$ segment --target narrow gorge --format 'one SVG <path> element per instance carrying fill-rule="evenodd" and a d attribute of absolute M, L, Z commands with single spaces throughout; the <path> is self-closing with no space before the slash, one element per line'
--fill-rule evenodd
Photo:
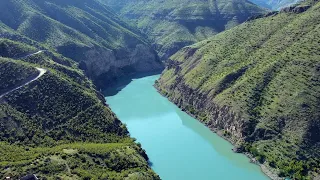
<path fill-rule="evenodd" d="M 158 90 L 185 111 L 194 116 L 211 129 L 232 142 L 236 147 L 235 152 L 246 152 L 251 154 L 257 162 L 263 164 L 281 177 L 289 176 L 295 179 L 303 179 L 317 176 L 320 162 L 319 155 L 320 136 L 319 107 L 320 84 L 319 73 L 319 36 L 319 1 L 307 1 L 290 8 L 286 8 L 270 16 L 262 17 L 244 23 L 228 31 L 223 32 L 206 40 L 182 49 L 167 61 L 166 69 L 156 84 Z"/>
<path fill-rule="evenodd" d="M 65 179 L 86 180 L 90 179 L 131 180 L 207 180 L 211 179 L 276 180 L 318 180 L 320 175 L 320 0 L 130 0 L 1 0 L 0 5 L 0 179 Z"/>

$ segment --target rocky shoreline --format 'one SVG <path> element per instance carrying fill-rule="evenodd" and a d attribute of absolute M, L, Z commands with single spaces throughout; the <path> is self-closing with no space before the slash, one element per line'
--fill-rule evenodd
<path fill-rule="evenodd" d="M 250 160 L 250 162 L 260 166 L 262 172 L 270 178 L 270 179 L 275 180 L 281 180 L 284 178 L 280 178 L 277 174 L 276 170 L 267 165 L 266 162 L 262 164 L 257 161 L 253 156 L 252 154 L 248 152 L 244 152 L 236 147 L 236 142 L 226 136 L 223 135 L 222 131 L 219 131 L 218 129 L 210 127 L 209 124 L 199 121 L 197 117 L 189 111 L 183 108 L 182 108 L 175 102 L 166 95 L 161 92 L 160 88 L 156 85 L 153 86 L 157 89 L 158 93 L 165 97 L 170 101 L 176 105 L 183 111 L 185 112 L 192 117 L 196 119 L 207 127 L 214 133 L 215 133 L 222 138 L 231 143 L 234 147 L 232 150 L 235 152 L 233 153 L 241 153 L 247 156 Z"/>

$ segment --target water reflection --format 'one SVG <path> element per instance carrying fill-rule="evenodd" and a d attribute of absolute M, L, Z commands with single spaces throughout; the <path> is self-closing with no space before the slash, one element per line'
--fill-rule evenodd
<path fill-rule="evenodd" d="M 248 162 L 248 158 L 242 155 L 233 153 L 231 149 L 232 145 L 212 132 L 202 124 L 181 110 L 176 106 L 160 95 L 152 85 L 159 76 L 151 76 L 132 81 L 130 84 L 113 96 L 107 97 L 109 103 L 111 108 L 123 122 L 127 124 L 131 135 L 137 139 L 145 149 L 152 163 L 152 168 L 165 180 L 174 180 L 178 179 L 191 180 L 198 179 L 202 180 L 221 179 L 248 179 L 263 180 L 268 179 L 260 172 L 258 167 Z"/>
<path fill-rule="evenodd" d="M 194 132 L 199 135 L 214 148 L 215 151 L 229 160 L 230 160 L 230 162 L 239 167 L 243 167 L 243 161 L 249 162 L 248 161 L 250 160 L 241 154 L 234 153 L 232 150 L 233 147 L 232 144 L 227 141 L 226 141 L 213 132 L 208 128 L 201 123 L 196 120 L 195 120 L 186 113 L 182 111 L 177 107 L 176 106 L 175 111 L 176 113 L 179 117 L 183 125 L 185 126 Z M 237 159 L 237 161 L 234 160 Z"/>
<path fill-rule="evenodd" d="M 163 71 L 161 70 L 157 71 L 151 72 L 138 73 L 130 75 L 116 79 L 113 83 L 101 90 L 103 94 L 105 97 L 109 96 L 113 96 L 117 94 L 129 84 L 135 79 L 140 79 L 146 77 L 152 76 L 154 75 L 158 75 Z"/>

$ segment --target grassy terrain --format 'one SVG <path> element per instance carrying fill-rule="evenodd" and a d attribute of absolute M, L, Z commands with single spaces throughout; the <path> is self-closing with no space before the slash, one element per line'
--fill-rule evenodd
<path fill-rule="evenodd" d="M 12 145 L 5 143 L 0 143 L 0 152 L 2 155 L 0 158 L 0 166 L 7 168 L 0 173 L 0 175 L 5 176 L 17 177 L 26 172 L 38 174 L 39 178 L 45 179 L 142 179 L 156 179 L 156 177 L 152 171 L 148 167 L 148 165 L 143 157 L 139 155 L 138 151 L 139 147 L 130 142 L 126 142 L 124 143 L 106 143 L 102 144 L 92 143 L 76 143 L 66 144 L 50 147 L 25 148 L 20 146 Z"/>
<path fill-rule="evenodd" d="M 87 75 L 94 79 L 109 72 L 111 68 L 121 72 L 123 66 L 130 66 L 132 71 L 127 73 L 133 73 L 139 71 L 151 71 L 162 67 L 154 51 L 142 36 L 139 31 L 124 22 L 108 9 L 109 8 L 95 0 L 73 1 L 75 0 L 47 0 L 43 1 L 37 0 L 27 0 L 23 1 L 17 0 L 0 1 L 0 37 L 8 38 L 8 33 L 12 35 L 15 32 L 15 40 L 21 35 L 40 43 L 45 47 L 56 51 L 59 53 L 80 63 L 82 69 L 86 70 Z M 143 69 L 137 67 L 142 60 L 152 65 Z M 110 79 L 120 74 L 113 74 L 109 73 Z M 142 57 L 148 56 L 147 60 Z"/>
<path fill-rule="evenodd" d="M 57 48 L 65 45 L 72 44 L 76 47 L 79 46 L 90 46 L 99 45 L 111 48 L 117 48 L 124 46 L 133 45 L 142 40 L 139 40 L 139 36 L 130 31 L 130 26 L 122 27 L 127 25 L 122 22 L 104 6 L 94 1 L 83 1 L 74 2 L 70 0 L 65 1 L 59 0 L 49 0 L 45 1 L 29 0 L 22 2 L 15 0 L 10 0 L 1 2 L 1 21 L 10 28 L 32 39 Z M 127 38 L 121 38 L 121 36 L 132 36 L 133 42 L 130 43 L 126 42 Z M 116 37 L 111 35 L 117 35 Z"/>
<path fill-rule="evenodd" d="M 20 43 L 12 41 L 5 39 L 0 39 L 0 52 L 2 57 L 6 57 L 19 58 L 23 57 L 27 55 L 31 52 L 35 52 L 38 50 L 35 48 L 30 46 L 26 46 Z"/>
<path fill-rule="evenodd" d="M 42 77 L 28 85 L 7 95 L 0 100 L 0 177 L 12 177 L 16 179 L 28 174 L 34 174 L 43 179 L 149 179 L 160 179 L 151 169 L 147 162 L 148 158 L 144 150 L 130 138 L 126 128 L 104 103 L 104 98 L 96 90 L 91 81 L 77 68 L 77 64 L 71 60 L 49 50 L 45 52 L 18 60 L 13 58 L 20 57 L 35 52 L 36 47 L 21 42 L 5 39 L 0 39 L 1 54 L 0 60 L 1 78 L 1 89 L 7 89 L 27 79 L 38 71 L 34 67 L 40 67 L 49 70 Z"/>
<path fill-rule="evenodd" d="M 240 149 L 251 152 L 259 161 L 277 170 L 278 174 L 283 177 L 290 177 L 296 179 L 308 179 L 320 173 L 320 112 L 320 25 L 320 3 L 316 1 L 310 1 L 300 4 L 297 8 L 307 9 L 308 5 L 313 5 L 307 11 L 299 13 L 293 11 L 278 13 L 274 15 L 257 19 L 243 24 L 219 34 L 209 39 L 183 49 L 171 57 L 172 61 L 168 62 L 167 68 L 157 85 L 161 92 L 166 95 L 173 101 L 186 110 L 195 115 L 202 121 L 212 128 L 223 131 L 234 142 L 239 145 Z"/>
<path fill-rule="evenodd" d="M 96 89 L 95 85 L 88 79 L 87 75 L 94 79 L 101 74 L 110 79 L 117 77 L 117 73 L 109 73 L 111 69 L 122 74 L 123 65 L 134 72 L 138 69 L 142 71 L 146 71 L 161 67 L 161 63 L 156 59 L 156 55 L 136 29 L 123 22 L 104 5 L 94 0 L 80 1 L 66 0 L 28 0 L 24 1 L 16 0 L 0 1 L 0 93 L 5 92 L 25 82 L 39 74 L 35 67 L 45 68 L 47 72 L 39 79 L 11 93 L 0 99 L 0 179 L 8 176 L 17 179 L 28 174 L 35 174 L 41 179 L 160 179 L 150 168 L 145 150 L 130 137 L 125 125 L 121 122 L 105 104 L 104 98 Z M 37 55 L 27 56 L 40 50 L 44 50 Z M 144 69 L 138 66 L 145 63 Z M 79 67 L 85 70 L 86 76 Z M 98 74 L 89 74 L 96 71 Z"/>
<path fill-rule="evenodd" d="M 0 77 L 0 94 L 5 92 L 5 91 L 15 87 L 16 85 L 21 83 L 24 80 L 29 77 L 31 77 L 38 74 L 37 70 L 31 67 L 27 67 L 20 64 L 21 63 L 16 63 L 9 60 L 3 59 L 1 57 L 0 62 L 1 66 Z"/>
<path fill-rule="evenodd" d="M 100 0 L 120 14 L 120 16 L 126 18 L 148 36 L 153 43 L 161 58 L 161 59 L 166 60 L 173 54 L 183 47 L 198 42 L 229 28 L 233 27 L 243 22 L 253 15 L 255 15 L 266 12 L 257 6 L 245 0 L 172 0 L 168 1 L 154 0 L 147 1 L 141 0 L 133 0 L 135 1 L 125 0 L 121 1 L 115 0 Z"/>

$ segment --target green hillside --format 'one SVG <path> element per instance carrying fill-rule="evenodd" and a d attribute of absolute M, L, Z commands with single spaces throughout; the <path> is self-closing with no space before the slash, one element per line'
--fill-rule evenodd
<path fill-rule="evenodd" d="M 20 64 L 17 64 L 13 62 L 9 61 L 0 61 L 1 65 L 0 78 L 0 94 L 1 94 L 13 88 L 18 84 L 20 84 L 24 81 L 22 80 L 28 79 L 28 77 L 33 77 L 37 75 L 38 73 L 36 69 L 31 67 L 26 67 Z M 13 78 L 12 76 L 14 73 L 15 77 Z"/>
<path fill-rule="evenodd" d="M 308 1 L 289 9 L 264 17 L 253 20 L 221 33 L 209 39 L 184 48 L 170 58 L 165 71 L 156 85 L 160 92 L 167 96 L 180 107 L 194 115 L 209 127 L 228 138 L 239 147 L 237 151 L 250 151 L 259 162 L 274 169 L 281 177 L 291 177 L 295 179 L 307 179 L 320 173 L 320 98 L 320 1 Z"/>
<path fill-rule="evenodd" d="M 161 69 L 162 65 L 154 51 L 139 33 L 139 31 L 126 24 L 121 20 L 104 5 L 94 0 L 27 0 L 23 1 L 17 0 L 0 1 L 0 20 L 3 24 L 0 27 L 0 32 L 11 31 L 25 36 L 46 46 L 55 50 L 63 55 L 80 63 L 82 69 L 86 70 L 86 74 L 94 80 L 101 80 L 109 81 L 119 76 L 126 75 L 131 73 L 152 71 Z M 4 33 L 1 33 L 1 37 L 5 37 Z"/>
<path fill-rule="evenodd" d="M 166 60 L 173 54 L 183 47 L 198 42 L 229 28 L 233 27 L 245 21 L 251 16 L 266 12 L 265 11 L 252 3 L 245 0 L 172 0 L 168 1 L 158 0 L 103 0 L 99 0 L 112 8 L 131 23 L 136 26 L 149 37 L 162 60 Z"/>
<path fill-rule="evenodd" d="M 58 0 L 9 0 L 0 2 L 0 140 L 0 179 L 7 177 L 17 179 L 28 174 L 35 174 L 41 179 L 160 179 L 150 168 L 145 150 L 130 137 L 125 125 L 117 118 L 106 104 L 104 97 L 97 91 L 96 87 L 88 77 L 96 81 L 96 85 L 107 85 L 118 77 L 138 72 L 146 72 L 161 69 L 162 65 L 154 51 L 137 31 L 122 21 L 116 16 L 104 5 L 93 0 L 88 1 Z M 39 75 L 38 67 L 46 69 L 46 73 L 38 79 L 28 84 Z M 11 92 L 15 88 L 21 87 Z"/>
<path fill-rule="evenodd" d="M 46 68 L 47 72 L 37 80 L 0 98 L 0 178 L 9 177 L 17 179 L 28 174 L 35 174 L 41 179 L 151 179 L 160 179 L 150 168 L 147 162 L 148 158 L 144 150 L 130 138 L 127 129 L 105 104 L 105 100 L 92 83 L 77 67 L 78 65 L 69 59 L 50 51 L 29 56 L 25 55 L 37 52 L 37 48 L 24 43 L 0 38 L 0 96 L 5 92 L 13 88 L 18 84 L 22 85 L 35 78 L 38 74 L 36 67 Z"/>

